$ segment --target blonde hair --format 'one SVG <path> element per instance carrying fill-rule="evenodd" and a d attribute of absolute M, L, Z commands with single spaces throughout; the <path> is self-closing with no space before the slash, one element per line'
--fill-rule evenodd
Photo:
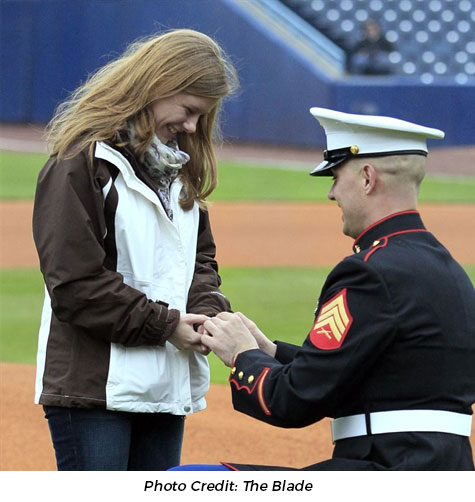
<path fill-rule="evenodd" d="M 409 185 L 414 185 L 418 189 L 425 175 L 426 157 L 422 155 L 411 154 L 407 155 L 392 155 L 368 157 L 363 156 L 352 159 L 348 162 L 353 170 L 358 173 L 367 164 L 371 164 L 378 173 L 385 178 L 387 184 L 394 186 L 398 185 L 403 188 Z"/>
<path fill-rule="evenodd" d="M 217 163 L 212 142 L 220 136 L 218 117 L 222 99 L 238 88 L 238 80 L 235 69 L 222 49 L 209 37 L 193 30 L 181 29 L 143 39 L 132 44 L 121 57 L 111 62 L 96 72 L 63 103 L 59 106 L 47 129 L 48 138 L 52 146 L 52 154 L 62 158 L 71 157 L 88 148 L 92 157 L 94 141 L 117 141 L 117 132 L 126 128 L 127 122 L 131 121 L 135 126 L 137 137 L 134 143 L 134 152 L 140 160 L 153 139 L 155 124 L 150 104 L 158 99 L 168 97 L 183 92 L 202 97 L 216 99 L 216 104 L 207 115 L 201 116 L 194 134 L 180 134 L 178 140 L 180 148 L 190 154 L 190 160 L 181 171 L 186 193 L 180 202 L 184 209 L 190 209 L 196 200 L 203 208 L 205 199 L 217 185 Z"/>
<path fill-rule="evenodd" d="M 370 162 L 375 168 L 379 172 L 392 184 L 396 184 L 402 186 L 414 185 L 418 189 L 425 175 L 426 156 L 421 155 L 391 155 L 393 156 L 378 157 L 372 158 Z"/>

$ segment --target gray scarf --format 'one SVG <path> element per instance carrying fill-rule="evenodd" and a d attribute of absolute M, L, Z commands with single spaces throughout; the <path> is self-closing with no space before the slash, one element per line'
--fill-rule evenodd
<path fill-rule="evenodd" d="M 178 175 L 180 170 L 190 159 L 188 154 L 180 150 L 176 140 L 171 140 L 165 145 L 154 135 L 152 142 L 145 153 L 141 164 L 147 174 L 158 187 L 158 195 L 170 220 L 173 220 L 173 212 L 170 206 L 170 187 L 172 183 Z M 129 124 L 127 132 L 131 143 L 133 146 L 136 135 L 133 124 Z"/>

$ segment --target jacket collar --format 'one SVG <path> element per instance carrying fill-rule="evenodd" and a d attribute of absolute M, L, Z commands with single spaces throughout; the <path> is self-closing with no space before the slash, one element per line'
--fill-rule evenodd
<path fill-rule="evenodd" d="M 353 251 L 356 253 L 369 248 L 382 239 L 397 233 L 402 233 L 416 231 L 426 231 L 425 227 L 418 211 L 414 210 L 409 210 L 390 215 L 376 222 L 362 232 L 355 240 L 353 246 Z"/>
<path fill-rule="evenodd" d="M 95 157 L 108 161 L 117 167 L 121 173 L 125 183 L 129 188 L 139 193 L 155 205 L 161 213 L 165 216 L 167 221 L 173 224 L 166 213 L 164 208 L 157 194 L 155 189 L 148 185 L 143 179 L 139 178 L 131 163 L 126 157 L 123 152 L 104 142 L 100 141 L 96 143 L 95 152 Z M 173 182 L 171 190 L 176 190 L 180 193 L 182 186 L 182 181 L 178 178 Z"/>

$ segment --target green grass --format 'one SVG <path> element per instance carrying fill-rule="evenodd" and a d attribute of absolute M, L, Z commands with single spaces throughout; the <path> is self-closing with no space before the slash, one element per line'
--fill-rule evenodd
<path fill-rule="evenodd" d="M 328 201 L 327 195 L 331 185 L 331 178 L 315 178 L 310 176 L 307 171 L 267 167 L 260 167 L 256 165 L 244 165 L 232 162 L 222 162 L 219 167 L 219 185 L 209 200 L 222 201 L 312 201 L 317 202 Z"/>
<path fill-rule="evenodd" d="M 307 171 L 301 170 L 264 167 L 227 162 L 219 165 L 219 186 L 209 199 L 217 201 L 271 201 L 328 202 L 327 195 L 332 183 L 331 177 L 325 177 L 315 178 L 310 176 Z M 420 202 L 443 203 L 475 203 L 475 176 L 454 177 L 446 176 L 433 176 L 427 175 L 423 183 L 420 194 Z"/>
<path fill-rule="evenodd" d="M 209 199 L 216 201 L 290 201 L 303 202 L 312 201 L 317 202 L 328 201 L 327 194 L 331 184 L 331 178 L 311 178 L 306 170 L 284 169 L 280 167 L 263 167 L 256 165 L 233 162 L 221 162 L 219 168 L 219 186 Z M 0 199 L 33 199 L 38 173 L 48 156 L 42 154 L 20 153 L 0 151 Z M 475 177 L 427 176 L 422 185 L 420 198 L 420 202 L 447 203 L 475 203 Z"/>
<path fill-rule="evenodd" d="M 464 203 L 475 204 L 475 177 L 464 176 L 457 178 L 446 176 L 427 176 L 422 183 L 419 197 L 419 201 L 423 203 Z"/>
<path fill-rule="evenodd" d="M 223 290 L 232 301 L 234 310 L 241 310 L 258 324 L 261 329 L 273 339 L 279 338 L 291 342 L 299 343 L 304 337 L 312 322 L 312 314 L 316 306 L 320 289 L 330 268 L 245 268 L 223 267 L 220 272 L 223 279 Z M 40 272 L 35 269 L 5 269 L 0 271 L 0 361 L 34 364 L 37 350 L 37 338 L 43 300 L 43 282 Z M 211 354 L 210 361 L 213 382 L 226 382 L 229 372 L 216 357 Z M 298 288 L 289 289 L 290 284 L 298 284 Z"/>
<path fill-rule="evenodd" d="M 0 274 L 0 360 L 4 362 L 13 362 L 34 364 L 36 358 L 37 338 L 43 300 L 43 279 L 38 269 L 1 269 Z"/>
<path fill-rule="evenodd" d="M 231 301 L 233 310 L 242 312 L 256 323 L 263 332 L 272 340 L 278 339 L 297 344 L 301 343 L 310 329 L 313 321 L 313 313 L 316 307 L 321 288 L 331 267 L 282 267 L 262 268 L 224 267 L 220 270 L 223 281 L 223 291 Z M 214 354 L 210 354 L 209 361 L 211 369 L 212 381 L 217 384 L 227 382 L 229 371 Z"/>
<path fill-rule="evenodd" d="M 278 339 L 297 344 L 301 343 L 310 329 L 313 319 L 313 313 L 316 306 L 321 288 L 330 268 L 326 267 L 263 268 L 222 267 L 221 274 L 223 281 L 223 291 L 230 297 L 234 311 L 240 310 L 255 321 L 264 333 L 272 340 Z M 43 285 L 40 273 L 35 269 L 0 270 L 0 361 L 31 364 L 35 363 L 37 344 L 37 337 L 43 299 Z M 230 371 L 212 353 L 209 357 L 211 369 L 211 378 L 213 383 L 226 383 Z M 475 264 L 464 267 L 475 284 Z"/>
<path fill-rule="evenodd" d="M 47 155 L 43 154 L 29 153 L 20 153 L 4 151 L 0 151 L 0 199 L 11 199 L 24 200 L 33 198 L 38 174 L 41 168 L 46 161 Z"/>
<path fill-rule="evenodd" d="M 329 268 L 222 268 L 223 289 L 232 300 L 234 310 L 241 310 L 256 322 L 271 339 L 278 338 L 291 342 L 300 343 L 309 329 L 320 290 Z M 43 284 L 39 271 L 27 269 L 0 270 L 0 361 L 35 364 L 38 329 L 43 297 Z M 224 201 L 326 201 L 331 182 L 330 178 L 311 178 L 306 170 L 285 169 L 230 162 L 222 162 L 219 167 L 220 183 L 210 200 Z M 27 200 L 33 198 L 38 173 L 48 157 L 44 154 L 35 154 L 0 151 L 0 200 Z M 447 203 L 475 203 L 475 177 L 428 176 L 422 186 L 420 202 Z M 212 382 L 226 382 L 229 371 L 211 354 Z M 475 283 L 475 265 L 465 267 Z"/>

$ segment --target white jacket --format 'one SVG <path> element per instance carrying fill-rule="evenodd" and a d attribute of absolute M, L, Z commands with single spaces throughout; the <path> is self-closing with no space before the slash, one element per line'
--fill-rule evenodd
<path fill-rule="evenodd" d="M 179 196 L 183 185 L 179 177 L 171 184 L 170 205 L 173 212 L 173 222 L 169 219 L 156 193 L 139 177 L 124 153 L 101 141 L 96 145 L 94 162 L 90 166 L 83 154 L 69 161 L 50 159 L 40 174 L 34 212 L 34 233 L 46 286 L 46 292 L 39 338 L 35 402 L 43 404 L 86 407 L 104 407 L 110 410 L 186 415 L 205 408 L 205 395 L 209 387 L 209 366 L 205 356 L 186 350 L 179 350 L 170 343 L 161 340 L 165 316 L 175 309 L 186 313 L 193 281 L 197 296 L 206 300 L 201 309 L 195 305 L 194 311 L 210 314 L 229 309 L 229 305 L 219 290 L 220 281 L 214 257 L 214 242 L 208 243 L 208 249 L 197 258 L 198 236 L 206 243 L 210 235 L 207 215 L 196 205 L 187 212 L 179 206 Z"/>

